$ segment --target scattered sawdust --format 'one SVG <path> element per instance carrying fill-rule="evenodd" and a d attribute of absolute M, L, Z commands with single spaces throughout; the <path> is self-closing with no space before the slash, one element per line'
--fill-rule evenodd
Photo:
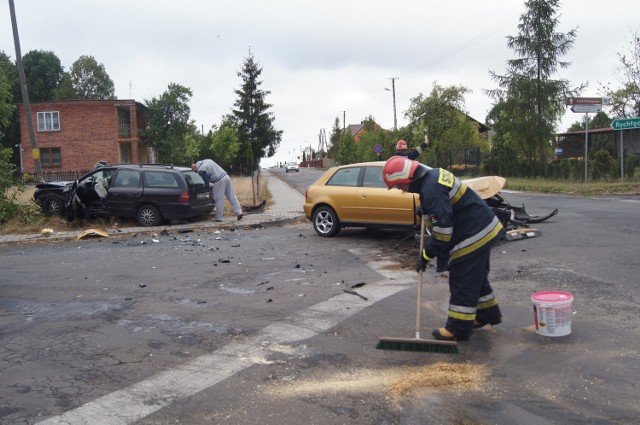
<path fill-rule="evenodd" d="M 274 396 L 285 397 L 362 392 L 369 393 L 391 392 L 394 396 L 403 397 L 416 390 L 425 390 L 434 392 L 451 391 L 464 391 L 477 389 L 484 381 L 488 372 L 486 367 L 478 365 L 440 362 L 428 366 L 392 368 L 384 370 L 360 370 L 352 372 L 334 374 L 329 376 L 325 375 L 321 378 L 313 378 L 292 382 L 282 383 L 265 390 Z"/>
<path fill-rule="evenodd" d="M 463 391 L 476 389 L 480 384 L 484 382 L 487 372 L 487 367 L 470 364 L 437 363 L 432 365 L 414 369 L 407 376 L 393 382 L 389 387 L 390 392 L 399 396 L 404 396 L 413 390 L 422 389 L 428 389 L 436 391 Z"/>
<path fill-rule="evenodd" d="M 400 264 L 390 264 L 392 265 L 387 265 L 382 267 L 383 270 L 399 270 L 403 268 Z"/>

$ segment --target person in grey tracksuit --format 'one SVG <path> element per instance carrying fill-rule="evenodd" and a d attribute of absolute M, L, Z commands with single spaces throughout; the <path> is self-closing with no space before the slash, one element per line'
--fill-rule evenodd
<path fill-rule="evenodd" d="M 242 219 L 243 215 L 241 206 L 234 191 L 231 180 L 226 171 L 211 159 L 204 159 L 192 164 L 191 168 L 202 176 L 205 182 L 209 182 L 212 197 L 215 204 L 215 215 L 214 217 L 216 221 L 222 221 L 223 217 L 224 201 L 226 197 L 230 203 L 232 209 L 236 215 L 238 220 Z"/>

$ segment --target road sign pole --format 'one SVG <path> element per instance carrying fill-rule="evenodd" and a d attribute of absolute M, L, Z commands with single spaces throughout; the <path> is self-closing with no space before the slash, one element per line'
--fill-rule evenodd
<path fill-rule="evenodd" d="M 584 156 L 584 182 L 587 183 L 588 179 L 588 125 L 588 113 L 585 113 L 585 143 L 584 147 L 585 151 Z"/>
<path fill-rule="evenodd" d="M 624 181 L 624 139 L 623 135 L 625 130 L 640 129 L 640 117 L 635 117 L 631 118 L 624 118 L 612 120 L 611 127 L 614 130 L 620 131 L 620 145 L 619 149 L 620 169 L 620 175 L 621 181 Z"/>
<path fill-rule="evenodd" d="M 620 156 L 619 154 L 620 160 L 621 180 L 622 181 L 624 181 L 624 147 L 623 136 L 624 132 L 622 130 L 620 133 Z"/>

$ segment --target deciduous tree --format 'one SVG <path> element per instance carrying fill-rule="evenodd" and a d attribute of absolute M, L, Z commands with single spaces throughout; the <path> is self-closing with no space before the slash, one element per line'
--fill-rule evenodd
<path fill-rule="evenodd" d="M 78 99 L 113 99 L 115 93 L 114 84 L 102 63 L 98 63 L 94 57 L 83 55 L 73 63 L 68 73 L 68 80 L 71 84 L 73 98 Z M 67 93 L 62 92 L 61 94 L 67 95 Z"/>
<path fill-rule="evenodd" d="M 444 87 L 434 81 L 431 93 L 427 96 L 421 93 L 412 99 L 409 107 L 405 113 L 405 117 L 410 121 L 411 132 L 416 140 L 411 141 L 412 145 L 421 143 L 424 139 L 424 129 L 428 127 L 429 141 L 429 148 L 423 156 L 422 160 L 432 166 L 449 166 L 453 162 L 462 162 L 464 158 L 464 149 L 469 148 L 476 148 L 480 146 L 480 142 L 478 125 L 466 114 L 464 96 L 470 90 L 463 86 L 454 86 Z"/>
<path fill-rule="evenodd" d="M 623 86 L 617 89 L 612 89 L 609 82 L 604 85 L 605 92 L 612 100 L 612 113 L 615 118 L 631 118 L 640 116 L 640 32 L 635 32 L 631 34 L 631 40 L 628 44 L 626 51 L 618 53 L 620 61 L 619 67 L 616 71 Z"/>
<path fill-rule="evenodd" d="M 20 155 L 19 150 L 15 148 L 20 142 L 19 120 L 17 104 L 20 98 L 20 92 L 17 69 L 10 57 L 3 52 L 0 52 L 0 147 L 5 147 L 10 149 L 13 153 L 11 161 L 17 167 L 20 163 Z"/>
<path fill-rule="evenodd" d="M 195 128 L 190 117 L 190 111 L 189 102 L 192 96 L 191 89 L 175 83 L 170 83 L 167 90 L 161 95 L 145 101 L 148 111 L 148 129 L 143 133 L 142 137 L 145 142 L 156 149 L 159 162 L 186 165 L 190 162 L 185 149 L 186 136 Z"/>
<path fill-rule="evenodd" d="M 64 71 L 59 58 L 51 51 L 37 50 L 33 50 L 24 55 L 23 60 L 23 64 L 28 91 L 29 99 L 32 102 L 46 102 L 54 99 L 54 92 L 61 83 L 63 79 Z"/>

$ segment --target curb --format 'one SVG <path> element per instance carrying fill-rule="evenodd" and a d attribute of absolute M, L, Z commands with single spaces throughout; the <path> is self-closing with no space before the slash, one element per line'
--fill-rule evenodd
<path fill-rule="evenodd" d="M 160 233 L 164 231 L 169 232 L 192 231 L 196 230 L 217 229 L 234 230 L 240 228 L 251 228 L 255 229 L 282 226 L 292 223 L 306 217 L 303 215 L 291 217 L 282 217 L 270 216 L 270 218 L 249 219 L 244 222 L 240 221 L 236 222 L 231 221 L 224 223 L 205 221 L 167 226 L 167 225 L 152 227 L 132 227 L 120 229 L 113 229 L 105 230 L 109 236 L 124 236 L 134 234 L 141 234 Z M 20 235 L 10 235 L 0 236 L 0 245 L 15 243 L 46 242 L 54 242 L 74 240 L 86 229 L 70 231 L 59 232 L 49 235 L 34 234 Z M 88 238 L 87 240 L 95 240 L 95 238 Z M 244 217 L 251 217 L 249 214 Z"/>

